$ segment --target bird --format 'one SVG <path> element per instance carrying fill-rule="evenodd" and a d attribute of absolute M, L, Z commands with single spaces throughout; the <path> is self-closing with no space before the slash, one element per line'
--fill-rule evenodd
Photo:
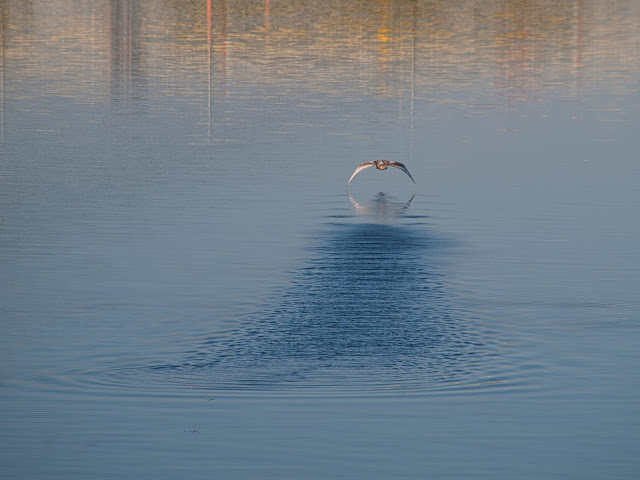
<path fill-rule="evenodd" d="M 374 161 L 368 161 L 361 164 L 356 168 L 353 174 L 346 184 L 349 185 L 352 180 L 358 173 L 367 168 L 374 166 L 379 170 L 386 170 L 389 166 L 397 168 L 401 170 L 409 176 L 414 183 L 416 183 L 408 170 L 405 165 L 399 162 L 386 160 L 376 160 Z"/>

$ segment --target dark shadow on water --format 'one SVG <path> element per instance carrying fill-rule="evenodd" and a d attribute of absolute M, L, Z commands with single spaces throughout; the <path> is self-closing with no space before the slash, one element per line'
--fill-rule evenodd
<path fill-rule="evenodd" d="M 234 331 L 209 337 L 180 365 L 155 366 L 155 370 L 169 370 L 205 388 L 218 389 L 234 389 L 329 386 L 349 390 L 448 390 L 457 386 L 466 387 L 488 381 L 484 365 L 492 359 L 494 349 L 490 335 L 479 333 L 477 322 L 471 321 L 462 309 L 458 309 L 441 268 L 451 243 L 430 233 L 424 226 L 415 224 L 359 223 L 342 221 L 331 225 L 317 240 L 311 260 L 293 273 L 291 284 L 264 313 L 250 318 Z M 395 212 L 395 207 L 386 205 L 376 211 Z M 379 196 L 372 201 L 379 204 L 388 200 Z"/>

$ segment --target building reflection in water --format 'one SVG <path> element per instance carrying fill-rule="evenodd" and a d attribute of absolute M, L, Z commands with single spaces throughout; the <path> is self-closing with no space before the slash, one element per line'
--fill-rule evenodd
<path fill-rule="evenodd" d="M 207 12 L 220 20 L 217 26 L 209 19 L 207 38 L 222 37 L 218 48 L 213 48 L 207 64 L 218 66 L 214 84 L 255 81 L 263 85 L 304 83 L 307 89 L 342 95 L 369 93 L 378 96 L 414 101 L 416 97 L 439 101 L 459 100 L 454 91 L 469 90 L 478 97 L 496 96 L 495 101 L 517 101 L 557 95 L 563 98 L 575 97 L 585 81 L 584 58 L 597 58 L 599 50 L 615 49 L 618 69 L 599 70 L 597 65 L 592 65 L 590 84 L 597 83 L 599 75 L 612 76 L 612 71 L 617 71 L 617 81 L 626 82 L 638 71 L 637 62 L 628 62 L 634 55 L 633 28 L 628 20 L 612 39 L 602 35 L 591 37 L 585 23 L 608 32 L 619 27 L 619 18 L 610 19 L 596 3 L 583 0 L 565 3 L 511 1 L 487 4 L 479 8 L 477 4 L 442 2 L 406 2 L 387 0 L 371 3 L 344 1 L 332 2 L 330 10 L 338 13 L 326 15 L 328 7 L 305 2 L 294 8 L 285 3 L 262 2 L 258 4 L 240 1 L 232 2 L 211 0 Z M 640 13 L 626 2 L 619 2 L 621 13 L 637 19 Z M 227 72 L 227 64 L 234 59 L 233 72 Z"/>
<path fill-rule="evenodd" d="M 197 96 L 207 111 L 210 126 L 214 124 L 214 106 L 228 97 L 228 85 L 248 86 L 259 95 L 272 88 L 299 89 L 341 99 L 360 98 L 364 95 L 398 100 L 402 112 L 412 112 L 414 101 L 499 104 L 538 99 L 577 99 L 583 90 L 605 85 L 611 92 L 635 90 L 640 72 L 637 50 L 637 26 L 640 15 L 640 3 L 626 0 L 603 3 L 595 0 L 575 0 L 567 2 L 509 0 L 485 3 L 469 2 L 380 0 L 373 2 L 334 0 L 329 3 L 228 0 L 185 1 L 167 0 L 159 4 L 125 0 L 104 0 L 89 4 L 69 4 L 63 0 L 25 5 L 17 0 L 2 2 L 2 95 L 7 95 L 7 65 L 21 65 L 10 73 L 16 86 L 37 76 L 42 82 L 42 90 L 78 97 L 87 93 L 72 82 L 60 81 L 62 68 L 69 78 L 82 76 L 83 86 L 89 86 L 92 95 L 101 91 L 118 101 L 150 86 L 145 82 L 159 71 L 163 80 L 156 83 L 157 95 L 173 95 L 178 85 L 181 94 Z M 35 49 L 24 51 L 29 36 L 48 38 Z M 52 11 L 65 15 L 64 22 L 52 22 Z M 65 66 L 52 52 L 65 52 Z M 94 59 L 73 58 L 90 53 Z M 79 46 L 78 52 L 68 49 L 71 44 Z"/>

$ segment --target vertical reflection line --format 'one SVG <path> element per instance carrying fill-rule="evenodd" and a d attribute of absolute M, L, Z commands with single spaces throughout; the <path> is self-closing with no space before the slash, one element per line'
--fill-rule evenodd
<path fill-rule="evenodd" d="M 576 58 L 575 62 L 576 74 L 576 99 L 578 100 L 580 96 L 582 88 L 582 77 L 584 68 L 583 64 L 584 50 L 584 9 L 583 0 L 578 0 L 577 5 L 577 20 L 576 43 Z"/>
<path fill-rule="evenodd" d="M 360 92 L 363 97 L 366 92 L 367 74 L 365 67 L 364 69 L 365 61 L 365 29 L 364 9 L 361 2 L 358 4 L 360 37 L 359 40 L 359 60 L 360 64 L 358 70 L 359 74 L 360 86 Z"/>
<path fill-rule="evenodd" d="M 265 0 L 265 30 L 269 31 L 270 25 L 270 0 Z"/>
<path fill-rule="evenodd" d="M 214 13 L 214 0 L 207 0 L 206 4 L 207 42 L 207 65 L 208 71 L 207 75 L 208 79 L 207 100 L 208 144 L 214 143 L 213 131 L 215 127 L 214 112 L 216 100 L 215 83 L 216 77 L 220 84 L 218 91 L 220 96 L 224 98 L 226 94 L 226 73 L 227 51 L 227 17 L 228 13 L 226 0 L 219 1 L 219 8 Z M 219 70 L 215 70 L 216 66 L 215 59 L 219 60 Z M 215 28 L 219 28 L 219 33 L 214 31 Z M 218 72 L 219 78 L 214 74 Z"/>
<path fill-rule="evenodd" d="M 129 83 L 129 95 L 133 95 L 134 75 L 134 33 L 133 29 L 134 19 L 134 7 L 133 2 L 127 2 L 126 6 L 127 8 L 126 13 L 127 41 L 126 45 L 127 49 L 127 79 Z"/>
<path fill-rule="evenodd" d="M 4 64 L 5 66 L 5 52 L 4 29 L 4 8 L 0 5 L 0 141 L 4 142 L 5 136 L 5 119 L 4 115 L 5 95 Z"/>
<path fill-rule="evenodd" d="M 415 86 L 416 64 L 417 23 L 416 5 L 414 2 L 413 7 L 413 21 L 412 44 L 412 57 L 411 80 L 410 112 L 410 156 L 411 163 L 413 163 L 415 146 L 415 133 L 414 129 L 415 125 L 415 115 L 414 111 L 415 105 Z"/>
<path fill-rule="evenodd" d="M 228 13 L 227 4 L 227 0 L 221 0 L 221 18 L 222 22 L 221 29 L 221 37 L 220 41 L 221 47 L 221 54 L 222 58 L 221 63 L 222 76 L 223 92 L 222 90 L 223 96 L 226 92 L 227 72 L 227 19 Z"/>
<path fill-rule="evenodd" d="M 208 137 L 207 144 L 211 144 L 212 129 L 213 107 L 212 84 L 212 64 L 213 66 L 212 57 L 213 53 L 212 44 L 212 10 L 213 12 L 212 3 L 213 0 L 207 0 L 206 10 L 207 20 L 207 47 L 208 57 L 207 61 L 208 69 L 208 81 L 207 104 Z"/>
<path fill-rule="evenodd" d="M 114 101 L 121 99 L 130 102 L 133 92 L 134 73 L 136 68 L 134 62 L 135 58 L 134 25 L 134 6 L 131 0 L 121 2 L 113 0 L 110 4 L 110 14 L 111 26 L 110 30 L 111 42 L 111 86 L 112 92 L 111 100 Z"/>

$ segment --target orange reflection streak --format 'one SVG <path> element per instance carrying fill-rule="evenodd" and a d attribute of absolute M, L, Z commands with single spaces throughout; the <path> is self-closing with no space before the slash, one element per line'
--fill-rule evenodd
<path fill-rule="evenodd" d="M 209 55 L 209 66 L 211 63 L 211 58 L 212 36 L 212 30 L 213 24 L 212 19 L 213 13 L 212 0 L 207 0 L 206 10 L 207 26 L 207 43 Z"/>
<path fill-rule="evenodd" d="M 209 84 L 212 85 L 213 81 L 213 71 L 216 64 L 215 60 L 219 57 L 219 69 L 221 84 L 226 86 L 227 74 L 227 21 L 228 13 L 226 0 L 221 0 L 218 14 L 217 16 L 214 7 L 213 0 L 207 0 L 206 7 L 207 31 L 207 44 L 209 77 Z M 216 18 L 219 18 L 219 22 L 215 22 Z M 224 89 L 222 93 L 226 93 Z"/>
<path fill-rule="evenodd" d="M 228 15 L 227 0 L 221 0 L 220 4 L 221 8 L 220 17 L 221 20 L 220 25 L 220 38 L 219 42 L 220 46 L 221 68 L 220 67 L 221 82 L 224 87 L 223 90 L 223 96 L 226 95 L 227 73 L 227 37 Z"/>
<path fill-rule="evenodd" d="M 388 91 L 388 81 L 386 78 L 386 73 L 392 60 L 394 55 L 392 41 L 392 2 L 389 0 L 381 0 L 381 5 L 382 9 L 379 28 L 377 30 L 377 37 L 378 59 L 383 91 Z"/>
<path fill-rule="evenodd" d="M 545 89 L 545 85 L 554 82 L 554 77 L 562 78 L 565 83 L 570 75 L 569 70 L 576 67 L 568 62 L 558 62 L 555 58 L 560 58 L 563 52 L 559 47 L 563 42 L 569 48 L 573 47 L 574 38 L 575 12 L 571 5 L 553 5 L 538 4 L 525 11 L 521 9 L 519 3 L 504 3 L 494 16 L 495 25 L 494 44 L 496 67 L 494 77 L 494 84 L 499 92 L 503 93 L 507 98 L 507 102 L 517 100 L 529 100 L 541 94 Z"/>
<path fill-rule="evenodd" d="M 270 0 L 265 0 L 265 28 L 267 31 L 270 27 Z"/>

